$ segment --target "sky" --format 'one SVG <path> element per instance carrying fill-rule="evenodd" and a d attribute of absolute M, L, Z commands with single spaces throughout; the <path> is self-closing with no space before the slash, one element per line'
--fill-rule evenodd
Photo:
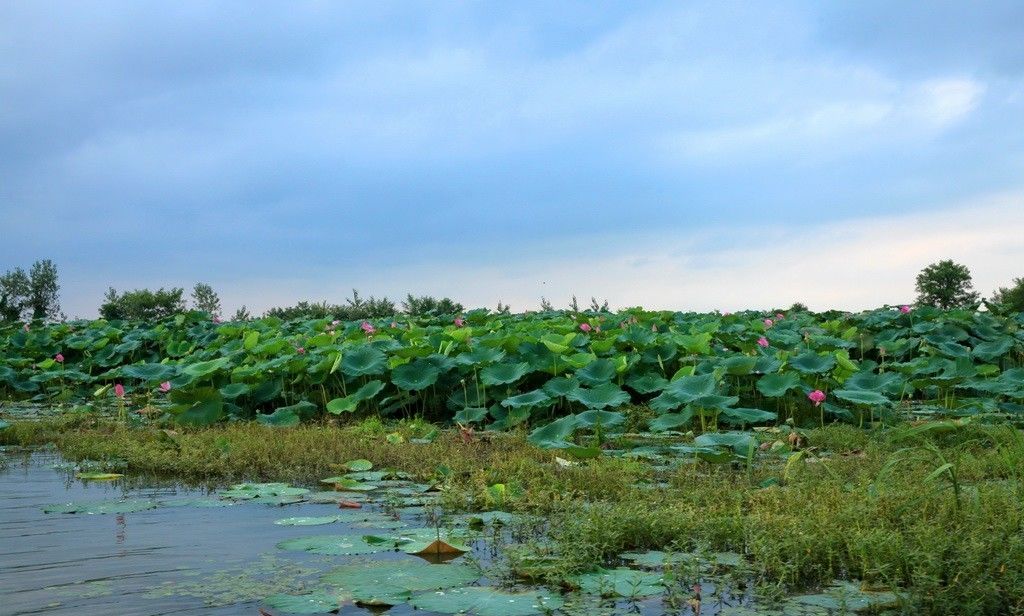
<path fill-rule="evenodd" d="M 913 301 L 915 273 L 929 263 L 948 257 L 968 265 L 983 295 L 1024 275 L 1024 3 L 1008 2 L 515 2 L 71 2 L 1 0 L 0 5 L 0 271 L 50 257 L 60 267 L 64 313 L 92 318 L 106 289 L 213 284 L 229 314 L 243 304 L 254 312 L 304 299 L 340 302 L 355 287 L 365 296 L 448 295 L 470 306 L 536 309 L 542 296 L 563 307 L 571 297 L 607 299 L 611 305 L 692 310 L 771 308 L 801 301 L 813 308 L 859 309 Z"/>

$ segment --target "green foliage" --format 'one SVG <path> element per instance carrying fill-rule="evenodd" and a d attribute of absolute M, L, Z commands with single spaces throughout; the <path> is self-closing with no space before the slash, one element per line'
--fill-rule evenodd
<path fill-rule="evenodd" d="M 979 294 L 973 290 L 972 278 L 968 268 L 951 260 L 943 260 L 925 267 L 916 278 L 917 303 L 942 309 L 969 308 L 976 305 L 979 301 Z"/>
<path fill-rule="evenodd" d="M 194 285 L 192 293 L 193 304 L 195 309 L 208 313 L 214 316 L 219 316 L 221 311 L 221 305 L 219 297 L 210 284 L 199 282 Z"/>
<path fill-rule="evenodd" d="M 176 287 L 166 290 L 162 287 L 154 291 L 147 289 L 139 289 L 118 293 L 112 286 L 107 292 L 99 311 L 101 317 L 106 320 L 155 321 L 186 311 L 186 304 L 183 297 L 184 289 Z"/>
<path fill-rule="evenodd" d="M 1019 312 L 1024 311 L 1024 278 L 1015 278 L 1011 287 L 1001 287 L 992 294 L 992 302 L 999 304 L 1006 309 Z"/>
<path fill-rule="evenodd" d="M 451 315 L 455 315 L 464 311 L 463 305 L 454 301 L 447 297 L 439 299 L 431 296 L 421 296 L 417 297 L 410 293 L 402 303 L 402 310 L 408 315 L 417 317 Z"/>
<path fill-rule="evenodd" d="M 284 320 L 312 319 L 349 320 L 386 318 L 393 317 L 399 312 L 394 303 L 386 298 L 376 298 L 372 295 L 367 299 L 362 298 L 354 288 L 351 297 L 346 299 L 345 304 L 331 304 L 325 301 L 319 302 L 300 301 L 296 305 L 289 307 L 277 307 L 269 309 L 264 315 Z"/>
<path fill-rule="evenodd" d="M 59 317 L 60 313 L 58 272 L 55 264 L 49 259 L 34 262 L 28 274 L 21 267 L 7 271 L 0 278 L 0 321 L 35 320 L 53 321 Z"/>

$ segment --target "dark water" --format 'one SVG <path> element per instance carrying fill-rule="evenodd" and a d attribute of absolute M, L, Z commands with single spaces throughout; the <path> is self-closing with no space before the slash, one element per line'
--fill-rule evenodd
<path fill-rule="evenodd" d="M 110 482 L 77 480 L 56 453 L 45 451 L 26 452 L 0 449 L 0 616 L 39 614 L 74 616 L 124 616 L 260 614 L 261 605 L 273 616 L 286 614 L 266 607 L 262 599 L 278 593 L 299 594 L 322 589 L 321 575 L 342 564 L 418 558 L 401 552 L 385 552 L 362 556 L 330 556 L 279 550 L 275 544 L 290 539 L 319 535 L 389 534 L 387 529 L 340 523 L 317 526 L 286 526 L 273 523 L 283 518 L 328 516 L 340 513 L 336 504 L 296 503 L 283 506 L 246 502 L 220 507 L 199 506 L 195 501 L 222 502 L 208 490 L 150 478 L 133 477 Z M 733 581 L 701 575 L 691 579 L 678 579 L 673 583 L 687 594 L 693 583 L 699 583 L 704 594 L 702 616 L 794 615 L 848 613 L 822 607 L 820 598 L 811 597 L 772 611 L 757 609 L 749 589 L 740 591 Z M 565 606 L 557 613 L 596 616 L 607 614 L 694 614 L 684 594 L 656 596 L 634 602 L 574 594 L 565 596 Z M 128 498 L 160 501 L 162 507 L 122 514 L 46 513 L 42 509 L 55 504 L 122 500 Z M 459 559 L 492 565 L 497 543 L 522 539 L 535 530 L 507 530 L 468 542 L 472 550 Z M 436 506 L 400 508 L 392 523 L 433 529 Z M 431 614 L 403 603 L 387 610 L 387 614 Z M 349 603 L 342 606 L 340 614 L 380 613 Z M 379 511 L 383 505 L 368 502 L 363 509 Z M 864 594 L 854 597 L 866 606 Z"/>
<path fill-rule="evenodd" d="M 286 539 L 311 535 L 344 533 L 339 524 L 310 527 L 278 526 L 273 522 L 284 517 L 330 515 L 339 511 L 334 505 L 301 503 L 283 507 L 244 503 L 226 507 L 174 506 L 121 514 L 45 514 L 41 508 L 56 503 L 117 500 L 123 498 L 152 498 L 169 501 L 206 495 L 203 491 L 177 486 L 132 488 L 118 482 L 82 482 L 69 473 L 52 468 L 62 460 L 53 453 L 37 452 L 30 454 L 3 452 L 4 468 L 0 469 L 0 615 L 44 614 L 84 616 L 119 614 L 127 616 L 256 614 L 262 597 L 278 592 L 300 592 L 317 588 L 317 576 L 333 567 L 362 557 L 325 556 L 276 550 L 275 544 Z M 354 606 L 345 606 L 344 613 L 370 613 Z M 412 612 L 407 606 L 394 608 L 388 613 L 397 614 Z M 402 554 L 383 554 L 374 559 L 406 557 Z"/>

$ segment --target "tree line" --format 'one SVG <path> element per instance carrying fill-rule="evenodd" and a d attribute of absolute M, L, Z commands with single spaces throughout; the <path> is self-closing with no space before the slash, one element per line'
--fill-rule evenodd
<path fill-rule="evenodd" d="M 270 308 L 263 315 L 284 320 L 322 318 L 349 320 L 392 317 L 400 314 L 419 316 L 456 315 L 464 311 L 464 305 L 447 297 L 417 296 L 410 293 L 398 304 L 387 298 L 361 297 L 356 289 L 343 303 L 299 301 L 296 305 Z M 199 281 L 194 286 L 188 299 L 182 287 L 117 291 L 113 286 L 107 290 L 99 310 L 100 317 L 109 320 L 157 320 L 192 309 L 206 312 L 218 319 L 223 315 L 220 298 L 211 285 Z M 59 293 L 60 288 L 57 267 L 50 259 L 34 262 L 28 271 L 18 267 L 6 271 L 0 278 L 0 321 L 57 321 L 65 318 L 60 310 Z M 982 302 L 980 294 L 974 290 L 971 273 L 966 266 L 947 259 L 927 266 L 917 276 L 915 286 L 917 293 L 916 304 L 944 309 L 977 308 Z M 1009 286 L 996 289 L 985 303 L 992 309 L 1024 312 L 1024 278 L 1015 278 Z M 608 302 L 591 298 L 589 310 L 597 312 L 609 311 Z M 255 318 L 243 305 L 230 319 L 235 321 Z M 541 297 L 541 311 L 550 311 L 555 309 L 548 299 Z M 578 312 L 582 309 L 574 295 L 567 309 Z M 806 306 L 797 302 L 789 310 L 806 310 Z M 509 307 L 499 302 L 497 312 L 509 312 Z"/>

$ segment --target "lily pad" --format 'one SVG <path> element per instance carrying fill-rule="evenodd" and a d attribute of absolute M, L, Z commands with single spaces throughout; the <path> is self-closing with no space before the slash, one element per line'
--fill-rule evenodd
<path fill-rule="evenodd" d="M 278 594 L 268 597 L 263 601 L 267 607 L 290 614 L 320 614 L 338 610 L 344 600 L 343 596 L 336 596 L 322 592 L 300 595 Z"/>
<path fill-rule="evenodd" d="M 562 606 L 564 602 L 556 595 L 536 591 L 522 592 L 509 592 L 489 587 L 466 587 L 421 594 L 412 598 L 409 603 L 419 609 L 445 614 L 458 614 L 469 613 L 479 616 L 529 616 L 536 614 L 547 613 Z"/>

